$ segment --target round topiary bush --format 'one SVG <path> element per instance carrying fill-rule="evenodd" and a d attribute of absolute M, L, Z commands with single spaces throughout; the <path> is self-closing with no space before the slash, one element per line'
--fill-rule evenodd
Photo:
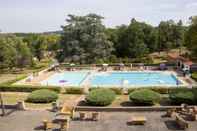
<path fill-rule="evenodd" d="M 195 96 L 193 91 L 192 90 L 188 90 L 184 89 L 186 90 L 180 90 L 174 91 L 170 93 L 169 97 L 172 103 L 176 104 L 180 104 L 184 103 L 189 104 L 195 104 Z"/>
<path fill-rule="evenodd" d="M 115 92 L 109 89 L 95 89 L 91 91 L 90 92 L 86 97 L 86 101 L 89 105 L 98 106 L 105 106 L 111 104 L 114 100 L 116 96 Z"/>
<path fill-rule="evenodd" d="M 29 95 L 26 100 L 26 102 L 37 103 L 48 103 L 56 101 L 58 98 L 58 94 L 55 92 L 50 90 L 44 89 L 40 89 L 42 90 L 38 90 L 34 91 L 30 94 Z"/>
<path fill-rule="evenodd" d="M 134 91 L 129 94 L 129 97 L 132 102 L 137 105 L 152 105 L 156 103 L 159 103 L 160 99 L 160 94 L 154 91 L 146 89 L 140 89 L 135 91 Z"/>

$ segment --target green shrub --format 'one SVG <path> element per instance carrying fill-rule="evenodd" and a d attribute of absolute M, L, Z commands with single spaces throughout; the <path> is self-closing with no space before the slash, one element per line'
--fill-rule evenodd
<path fill-rule="evenodd" d="M 192 76 L 192 80 L 193 78 L 196 82 L 197 80 L 197 72 L 193 72 L 195 73 L 192 73 L 191 78 Z"/>
<path fill-rule="evenodd" d="M 159 102 L 160 100 L 160 94 L 151 90 L 147 89 L 138 89 L 140 90 L 136 90 L 130 93 L 129 96 L 130 99 L 134 104 L 139 105 L 152 105 Z"/>
<path fill-rule="evenodd" d="M 61 87 L 47 86 L 37 86 L 23 85 L 0 85 L 0 91 L 7 92 L 31 92 L 36 90 L 45 89 L 51 90 L 56 92 L 59 93 L 60 93 L 61 89 Z"/>
<path fill-rule="evenodd" d="M 128 90 L 128 94 L 129 94 L 134 91 L 140 89 L 148 89 L 156 92 L 162 94 L 168 94 L 168 93 L 171 88 L 169 87 L 142 87 L 138 88 L 129 88 Z"/>
<path fill-rule="evenodd" d="M 83 94 L 84 93 L 84 89 L 79 87 L 67 87 L 69 88 L 65 88 L 65 93 L 68 94 Z"/>
<path fill-rule="evenodd" d="M 90 92 L 86 97 L 86 100 L 89 105 L 98 106 L 105 106 L 111 104 L 114 100 L 116 95 L 115 92 L 109 89 L 95 89 L 91 91 Z"/>
<path fill-rule="evenodd" d="M 50 90 L 44 89 L 40 90 L 33 91 L 27 98 L 26 101 L 32 103 L 48 103 L 56 101 L 58 98 L 58 96 L 56 92 Z"/>
<path fill-rule="evenodd" d="M 114 91 L 116 95 L 121 95 L 123 93 L 123 89 L 122 88 L 110 87 L 108 88 L 106 88 Z M 103 89 L 100 87 L 96 87 L 98 88 L 93 87 L 88 90 L 90 91 L 98 89 Z"/>
<path fill-rule="evenodd" d="M 184 103 L 189 104 L 194 104 L 196 99 L 195 96 L 196 98 L 195 94 L 197 95 L 196 93 L 197 92 L 191 89 L 183 88 L 179 88 L 181 89 L 172 90 L 169 95 L 169 97 L 172 103 L 176 104 L 180 104 Z"/>

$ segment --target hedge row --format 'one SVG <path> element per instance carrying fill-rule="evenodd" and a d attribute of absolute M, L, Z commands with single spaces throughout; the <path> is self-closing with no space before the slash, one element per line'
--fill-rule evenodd
<path fill-rule="evenodd" d="M 128 90 L 128 94 L 129 94 L 134 91 L 140 89 L 149 89 L 158 93 L 163 94 L 169 94 L 170 92 L 175 90 L 176 92 L 176 90 L 189 89 L 185 87 L 141 87 L 139 88 L 129 88 Z"/>
<path fill-rule="evenodd" d="M 50 86 L 51 87 L 47 86 L 37 86 L 23 85 L 0 85 L 0 91 L 5 92 L 31 92 L 36 90 L 45 89 L 51 90 L 56 92 L 59 93 L 61 92 L 61 88 L 60 87 L 56 87 Z"/>
<path fill-rule="evenodd" d="M 121 88 L 110 87 L 105 89 L 109 89 L 114 91 L 116 95 L 120 95 L 123 94 L 123 89 Z M 104 89 L 100 87 L 95 88 L 95 87 L 91 88 L 88 90 L 91 91 L 97 89 Z"/>
<path fill-rule="evenodd" d="M 84 89 L 79 87 L 68 87 L 63 89 L 65 90 L 64 93 L 67 94 L 84 94 Z"/>
<path fill-rule="evenodd" d="M 196 82 L 197 80 L 197 72 L 193 72 L 195 73 L 192 73 L 191 78 L 192 76 L 192 80 L 193 78 Z"/>

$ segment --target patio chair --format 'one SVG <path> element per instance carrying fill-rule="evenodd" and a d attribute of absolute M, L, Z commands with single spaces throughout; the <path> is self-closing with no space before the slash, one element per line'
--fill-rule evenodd
<path fill-rule="evenodd" d="M 100 114 L 97 112 L 93 112 L 92 115 L 92 120 L 94 121 L 98 121 L 99 120 Z"/>
<path fill-rule="evenodd" d="M 136 116 L 134 117 L 135 116 L 131 117 L 131 118 L 127 123 L 130 125 L 144 125 L 145 124 L 147 120 L 146 117 L 142 116 Z"/>
<path fill-rule="evenodd" d="M 181 129 L 185 129 L 189 128 L 189 123 L 183 119 L 180 115 L 176 114 L 175 118 L 176 116 L 176 123 L 178 124 Z"/>
<path fill-rule="evenodd" d="M 43 126 L 44 130 L 52 129 L 53 127 L 53 123 L 48 121 L 46 118 L 44 121 L 43 119 Z"/>

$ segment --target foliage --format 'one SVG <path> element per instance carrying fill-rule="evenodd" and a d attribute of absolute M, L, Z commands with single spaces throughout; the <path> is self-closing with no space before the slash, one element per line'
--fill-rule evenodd
<path fill-rule="evenodd" d="M 58 93 L 60 93 L 61 89 L 61 87 L 46 86 L 37 86 L 23 85 L 11 85 L 1 84 L 0 87 L 0 91 L 5 92 L 31 92 L 36 90 L 45 89 L 51 90 L 54 91 Z"/>
<path fill-rule="evenodd" d="M 32 64 L 32 56 L 30 50 L 27 45 L 27 43 L 24 43 L 21 38 L 17 38 L 16 36 L 10 35 L 8 36 L 0 36 L 0 67 L 1 69 L 8 68 L 12 69 L 13 67 L 17 67 L 21 68 L 29 66 L 33 65 Z"/>
<path fill-rule="evenodd" d="M 123 89 L 121 88 L 111 87 L 106 88 L 109 89 L 115 92 L 116 95 L 121 95 L 123 93 Z M 97 88 L 93 87 L 88 90 L 90 91 L 98 89 L 103 89 L 98 87 Z"/>
<path fill-rule="evenodd" d="M 94 63 L 97 61 L 95 60 L 103 59 L 101 60 L 107 59 L 111 54 L 112 49 L 113 51 L 112 45 L 113 45 L 107 38 L 105 34 L 105 28 L 101 20 L 104 19 L 100 16 L 95 14 L 89 14 L 85 16 L 79 16 L 69 15 L 69 19 L 67 19 L 67 25 L 62 27 L 63 29 L 63 34 L 61 40 L 61 45 L 62 51 L 57 56 L 58 60 L 62 62 L 63 61 L 67 60 L 68 62 L 85 63 Z"/>
<path fill-rule="evenodd" d="M 110 104 L 114 101 L 116 94 L 115 96 L 115 92 L 109 89 L 97 89 L 90 91 L 90 93 L 86 96 L 86 100 L 89 105 L 98 106 L 106 106 Z"/>
<path fill-rule="evenodd" d="M 140 105 L 152 105 L 159 102 L 160 100 L 160 94 L 151 90 L 145 89 L 140 89 L 135 91 L 134 91 L 131 93 L 129 95 L 130 100 L 135 104 Z"/>
<path fill-rule="evenodd" d="M 192 76 L 192 80 L 193 78 L 196 82 L 197 80 L 197 72 L 193 72 L 195 73 L 192 73 L 191 78 Z"/>
<path fill-rule="evenodd" d="M 58 98 L 58 94 L 55 92 L 50 90 L 44 89 L 40 90 L 33 91 L 27 98 L 26 101 L 32 103 L 49 103 L 57 100 Z"/>
<path fill-rule="evenodd" d="M 189 104 L 194 104 L 196 99 L 197 94 L 195 90 L 184 88 L 180 89 L 174 90 L 170 92 L 169 97 L 172 103 L 176 104 L 180 104 L 184 103 Z"/>
<path fill-rule="evenodd" d="M 195 17 L 191 17 L 190 20 L 191 22 L 189 23 L 191 23 L 188 30 L 187 31 L 185 35 L 185 41 L 186 45 L 191 52 L 192 57 L 196 58 L 197 54 L 197 16 L 193 16 Z"/>
<path fill-rule="evenodd" d="M 66 87 L 65 89 L 65 93 L 68 94 L 83 94 L 84 93 L 84 89 L 79 87 Z"/>

